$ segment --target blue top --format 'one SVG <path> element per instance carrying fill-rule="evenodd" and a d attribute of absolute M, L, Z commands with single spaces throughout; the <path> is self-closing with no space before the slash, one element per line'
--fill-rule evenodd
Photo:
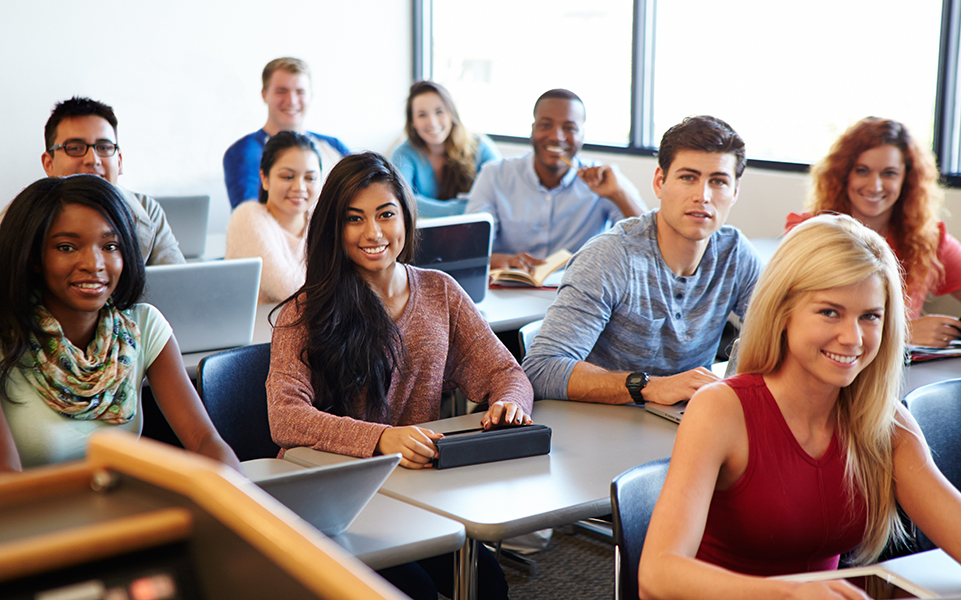
<path fill-rule="evenodd" d="M 507 159 L 488 165 L 478 177 L 470 192 L 465 213 L 488 212 L 493 216 L 495 237 L 492 252 L 512 255 L 526 252 L 537 258 L 545 258 L 563 248 L 575 253 L 592 237 L 604 231 L 613 223 L 624 217 L 611 199 L 599 197 L 577 174 L 577 169 L 570 168 L 563 177 L 559 186 L 549 190 L 542 185 L 534 169 L 534 153 L 522 157 Z M 627 178 L 617 172 L 618 178 L 625 190 L 646 209 L 637 190 Z M 595 165 L 574 157 L 579 167 Z"/>
<path fill-rule="evenodd" d="M 411 186 L 418 204 L 418 216 L 428 218 L 462 214 L 467 202 L 465 198 L 442 199 L 438 198 L 437 185 L 434 170 L 426 155 L 415 147 L 407 140 L 395 149 L 391 156 L 391 160 Z M 477 136 L 478 143 L 475 160 L 476 173 L 480 173 L 481 169 L 484 164 L 501 158 L 500 154 L 486 136 Z"/>
<path fill-rule="evenodd" d="M 570 260 L 556 299 L 547 312 L 543 324 L 522 364 L 534 387 L 535 398 L 567 399 L 568 380 L 577 361 L 585 361 L 612 371 L 644 371 L 652 375 L 667 376 L 713 363 L 724 326 L 731 311 L 743 317 L 762 266 L 754 247 L 735 227 L 727 226 L 712 234 L 694 276 L 676 276 L 665 262 L 658 248 L 656 210 L 641 216 L 623 220 L 607 232 L 597 236 Z"/>
<path fill-rule="evenodd" d="M 270 136 L 261 128 L 260 130 L 243 137 L 229 147 L 224 155 L 223 162 L 225 181 L 232 209 L 237 207 L 243 201 L 258 198 L 261 183 L 259 171 L 262 156 L 265 145 Z M 307 136 L 312 138 L 317 146 L 321 156 L 321 168 L 326 173 L 337 160 L 324 160 L 325 157 L 338 159 L 350 153 L 347 147 L 337 138 L 306 131 Z"/>

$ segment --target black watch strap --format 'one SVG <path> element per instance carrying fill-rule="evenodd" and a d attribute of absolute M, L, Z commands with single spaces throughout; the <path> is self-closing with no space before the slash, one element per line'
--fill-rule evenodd
<path fill-rule="evenodd" d="M 642 391 L 649 381 L 649 377 L 647 373 L 639 371 L 629 374 L 626 380 L 626 386 L 632 398 L 635 403 L 640 403 L 644 402 Z"/>

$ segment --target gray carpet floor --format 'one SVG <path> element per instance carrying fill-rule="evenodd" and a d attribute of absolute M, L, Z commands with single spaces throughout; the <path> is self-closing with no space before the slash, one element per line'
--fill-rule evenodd
<path fill-rule="evenodd" d="M 599 599 L 608 600 L 613 599 L 614 573 L 614 542 L 568 527 L 556 529 L 547 549 L 530 556 L 537 562 L 537 574 L 529 577 L 527 567 L 515 567 L 511 561 L 502 558 L 501 563 L 510 587 L 511 600 L 554 600 L 559 598 L 585 600 Z"/>

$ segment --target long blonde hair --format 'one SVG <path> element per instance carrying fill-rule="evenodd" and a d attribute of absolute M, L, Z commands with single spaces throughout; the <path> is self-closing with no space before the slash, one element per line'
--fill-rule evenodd
<path fill-rule="evenodd" d="M 803 222 L 786 235 L 758 282 L 744 320 L 740 341 L 738 373 L 770 374 L 779 370 L 787 350 L 785 332 L 788 321 L 800 302 L 811 292 L 855 284 L 873 276 L 878 277 L 885 289 L 886 299 L 880 345 L 875 359 L 863 369 L 849 386 L 841 389 L 838 400 L 837 425 L 846 458 L 845 476 L 850 494 L 861 493 L 865 499 L 867 510 L 865 537 L 855 556 L 857 562 L 869 562 L 879 555 L 890 535 L 903 537 L 903 530 L 897 517 L 893 473 L 893 438 L 907 332 L 905 305 L 899 265 L 889 246 L 881 236 L 846 215 L 821 215 Z"/>

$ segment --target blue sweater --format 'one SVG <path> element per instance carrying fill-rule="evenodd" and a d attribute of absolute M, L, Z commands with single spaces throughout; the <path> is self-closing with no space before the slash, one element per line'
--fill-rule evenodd
<path fill-rule="evenodd" d="M 228 148 L 224 155 L 223 162 L 225 181 L 232 210 L 244 201 L 258 198 L 261 183 L 259 172 L 262 155 L 266 143 L 270 136 L 261 129 L 240 139 Z M 350 153 L 347 147 L 336 138 L 307 131 L 307 136 L 313 139 L 322 157 L 329 153 L 328 148 L 343 157 Z M 330 164 L 321 164 L 322 170 L 326 173 L 334 165 Z"/>

